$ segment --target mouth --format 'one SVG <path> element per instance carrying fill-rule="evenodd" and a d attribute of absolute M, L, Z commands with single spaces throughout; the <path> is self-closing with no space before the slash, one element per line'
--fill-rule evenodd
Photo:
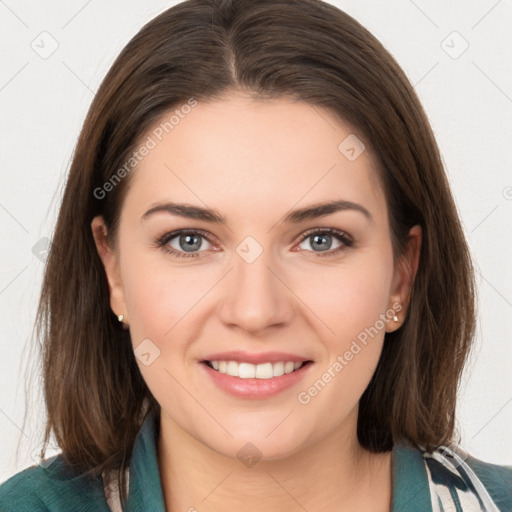
<path fill-rule="evenodd" d="M 214 359 L 212 360 L 202 360 L 198 366 L 204 371 L 200 372 L 219 390 L 239 399 L 252 400 L 261 400 L 270 398 L 296 386 L 309 374 L 314 361 L 286 361 L 262 362 L 258 364 L 229 360 Z"/>
<path fill-rule="evenodd" d="M 266 362 L 258 364 L 228 360 L 204 360 L 200 362 L 218 373 L 241 379 L 259 379 L 264 380 L 282 377 L 295 372 L 308 365 L 314 362 L 310 360 L 293 362 L 294 361 L 288 361 Z"/>

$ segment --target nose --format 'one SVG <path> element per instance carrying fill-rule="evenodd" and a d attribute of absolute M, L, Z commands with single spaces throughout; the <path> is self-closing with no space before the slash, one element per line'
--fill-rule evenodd
<path fill-rule="evenodd" d="M 294 312 L 293 301 L 294 294 L 287 286 L 284 277 L 275 263 L 264 251 L 254 262 L 248 262 L 238 255 L 234 254 L 234 267 L 226 278 L 226 285 L 223 291 L 224 296 L 218 311 L 219 317 L 226 325 L 235 326 L 247 332 L 256 333 L 275 326 L 284 325 L 290 321 Z"/>

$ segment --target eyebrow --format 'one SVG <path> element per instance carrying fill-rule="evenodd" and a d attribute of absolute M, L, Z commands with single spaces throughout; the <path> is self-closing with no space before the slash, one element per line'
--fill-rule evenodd
<path fill-rule="evenodd" d="M 288 223 L 298 223 L 307 220 L 314 219 L 342 211 L 352 210 L 362 213 L 369 221 L 373 221 L 372 215 L 366 208 L 359 204 L 350 201 L 340 200 L 329 201 L 331 202 L 318 203 L 304 208 L 293 210 L 286 215 L 283 222 Z M 159 202 L 152 205 L 153 206 L 142 215 L 141 220 L 142 222 L 152 215 L 159 212 L 163 212 L 186 218 L 227 225 L 227 219 L 216 210 L 197 206 L 172 202 Z"/>

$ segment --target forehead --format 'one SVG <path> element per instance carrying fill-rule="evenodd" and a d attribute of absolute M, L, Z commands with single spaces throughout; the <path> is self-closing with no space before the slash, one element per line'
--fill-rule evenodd
<path fill-rule="evenodd" d="M 139 210 L 158 200 L 178 200 L 200 205 L 204 203 L 226 213 L 229 218 L 229 209 L 244 208 L 248 214 L 265 209 L 285 211 L 293 207 L 325 200 L 343 200 L 364 202 L 366 207 L 375 211 L 387 208 L 368 146 L 362 151 L 362 137 L 355 134 L 350 126 L 319 107 L 285 98 L 267 100 L 255 99 L 239 94 L 231 94 L 221 99 L 207 103 L 197 102 L 196 106 L 180 110 L 179 106 L 164 114 L 140 140 L 151 148 L 136 166 L 126 201 Z"/>

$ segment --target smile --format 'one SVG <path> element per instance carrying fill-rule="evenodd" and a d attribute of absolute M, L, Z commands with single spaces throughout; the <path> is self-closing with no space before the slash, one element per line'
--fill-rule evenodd
<path fill-rule="evenodd" d="M 256 365 L 244 362 L 215 360 L 211 361 L 203 360 L 199 366 L 220 390 L 238 398 L 253 399 L 265 399 L 278 394 L 298 383 L 308 372 L 313 365 L 313 361 L 294 362 L 288 361 L 269 362 Z"/>
<path fill-rule="evenodd" d="M 282 361 L 273 363 L 269 362 L 255 365 L 250 363 L 233 361 L 204 361 L 207 365 L 221 373 L 229 375 L 233 377 L 238 377 L 242 379 L 256 378 L 257 379 L 269 379 L 291 373 L 300 368 L 305 362 L 300 362 Z"/>

